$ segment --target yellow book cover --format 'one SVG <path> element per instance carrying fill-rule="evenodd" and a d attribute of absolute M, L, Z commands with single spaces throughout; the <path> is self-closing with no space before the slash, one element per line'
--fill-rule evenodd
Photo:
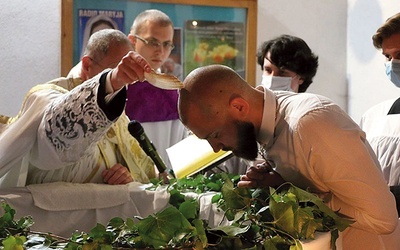
<path fill-rule="evenodd" d="M 220 151 L 216 153 L 213 150 L 210 144 L 206 140 L 200 139 L 194 135 L 190 135 L 184 139 L 167 149 L 167 153 L 172 166 L 174 172 L 177 178 L 183 178 L 189 176 L 198 172 L 218 162 L 220 162 L 231 157 L 233 152 L 229 151 Z"/>

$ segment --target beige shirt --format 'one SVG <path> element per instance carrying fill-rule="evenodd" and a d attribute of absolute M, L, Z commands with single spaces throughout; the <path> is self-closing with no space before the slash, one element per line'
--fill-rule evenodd
<path fill-rule="evenodd" d="M 286 180 L 303 189 L 308 189 L 324 198 L 330 208 L 354 219 L 355 223 L 345 230 L 341 238 L 343 245 L 343 249 L 400 249 L 400 226 L 393 196 L 389 190 L 381 172 L 378 161 L 366 139 L 365 134 L 348 115 L 329 99 L 321 96 L 305 93 L 298 94 L 282 91 L 273 92 L 264 88 L 265 95 L 264 114 L 260 132 L 258 136 L 259 142 L 264 145 L 268 158 L 276 164 L 275 170 Z"/>

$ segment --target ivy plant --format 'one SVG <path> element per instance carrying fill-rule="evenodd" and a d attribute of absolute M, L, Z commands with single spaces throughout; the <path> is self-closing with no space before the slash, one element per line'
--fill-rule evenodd
<path fill-rule="evenodd" d="M 4 212 L 0 220 L 0 249 L 9 250 L 32 249 L 101 250 L 118 249 L 245 249 L 251 250 L 268 249 L 278 250 L 283 249 L 302 250 L 301 241 L 315 238 L 315 232 L 331 232 L 331 248 L 336 249 L 335 244 L 339 231 L 344 231 L 353 221 L 340 216 L 336 211 L 332 211 L 320 198 L 313 194 L 287 183 L 278 188 L 260 189 L 246 189 L 235 186 L 240 176 L 223 173 L 207 176 L 200 174 L 195 176 L 178 179 L 171 179 L 167 189 L 170 195 L 170 206 L 145 218 L 135 217 L 124 219 L 117 217 L 110 220 L 107 225 L 97 224 L 88 232 L 74 232 L 69 239 L 48 233 L 32 232 L 30 228 L 34 222 L 29 215 L 18 220 L 14 218 L 16 211 L 5 202 L 1 203 Z M 224 215 L 225 223 L 212 228 L 207 221 L 199 219 L 200 206 L 197 199 L 185 197 L 186 192 L 202 193 L 207 192 L 215 192 L 211 200 Z M 162 184 L 157 180 L 152 180 L 153 184 L 149 189 L 155 189 Z"/>

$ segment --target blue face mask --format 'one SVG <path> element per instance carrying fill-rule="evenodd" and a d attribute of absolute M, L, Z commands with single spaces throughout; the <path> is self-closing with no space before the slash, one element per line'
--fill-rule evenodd
<path fill-rule="evenodd" d="M 400 60 L 398 59 L 393 59 L 390 61 L 385 63 L 386 69 L 386 73 L 389 78 L 395 86 L 400 88 Z"/>

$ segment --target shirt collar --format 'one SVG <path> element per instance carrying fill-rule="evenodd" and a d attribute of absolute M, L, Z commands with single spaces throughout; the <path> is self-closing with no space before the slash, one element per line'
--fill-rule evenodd
<path fill-rule="evenodd" d="M 263 146 L 268 148 L 272 145 L 273 141 L 274 130 L 276 117 L 276 111 L 277 107 L 276 98 L 275 94 L 270 90 L 267 88 L 263 87 L 264 91 L 264 105 L 262 121 L 261 126 L 259 132 L 257 136 L 257 140 L 260 144 L 264 144 L 265 145 Z"/>

